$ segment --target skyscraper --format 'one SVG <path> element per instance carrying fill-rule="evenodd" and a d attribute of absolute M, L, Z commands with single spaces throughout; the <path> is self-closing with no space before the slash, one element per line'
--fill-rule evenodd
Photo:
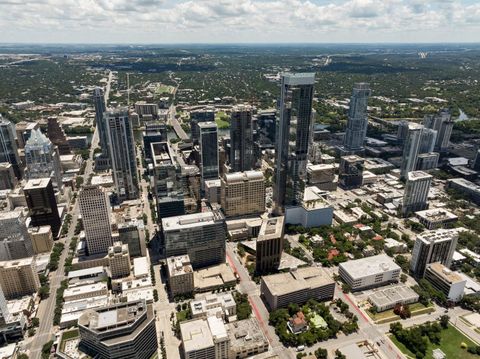
<path fill-rule="evenodd" d="M 417 236 L 412 253 L 411 266 L 411 270 L 416 277 L 423 277 L 427 264 L 439 262 L 448 267 L 450 266 L 457 243 L 458 239 L 458 231 L 455 229 L 441 229 L 433 231 L 427 231 Z"/>
<path fill-rule="evenodd" d="M 422 154 L 433 154 L 427 157 L 431 158 L 436 157 L 433 153 L 437 136 L 437 131 L 427 128 L 422 125 L 414 123 L 408 123 L 408 131 L 404 142 L 403 153 L 401 168 L 401 178 L 405 179 L 408 173 L 408 172 L 420 169 L 430 169 L 432 168 L 431 164 L 435 162 L 430 161 L 430 165 L 426 165 L 423 157 L 421 165 L 419 162 L 419 156 Z"/>
<path fill-rule="evenodd" d="M 120 108 L 112 110 L 106 111 L 104 121 L 106 121 L 108 141 L 108 145 L 114 181 L 117 194 L 120 201 L 134 199 L 138 197 L 138 184 L 136 162 L 135 144 L 132 127 L 128 115 L 128 108 Z"/>
<path fill-rule="evenodd" d="M 253 110 L 251 106 L 241 105 L 233 107 L 231 115 L 230 130 L 230 163 L 232 172 L 241 172 L 251 170 L 254 164 L 253 151 L 253 141 L 252 114 Z"/>
<path fill-rule="evenodd" d="M 33 179 L 50 177 L 52 179 L 54 186 L 60 189 L 63 187 L 62 178 L 62 173 L 58 149 L 39 129 L 35 130 L 32 130 L 30 137 L 27 141 L 24 149 L 25 153 L 26 171 L 25 175 L 27 179 Z"/>
<path fill-rule="evenodd" d="M 21 211 L 12 211 L 8 212 L 0 212 L 0 261 L 18 259 L 32 256 L 34 253 L 30 236 L 27 230 L 26 218 Z"/>
<path fill-rule="evenodd" d="M 200 162 L 202 186 L 205 180 L 212 179 L 218 179 L 219 175 L 219 167 L 218 144 L 218 137 L 217 126 L 215 122 L 203 122 L 199 123 L 198 122 L 199 132 Z"/>
<path fill-rule="evenodd" d="M 79 202 L 85 233 L 87 248 L 89 255 L 100 253 L 107 253 L 108 249 L 112 244 L 111 221 L 110 207 L 108 202 L 107 195 L 101 187 L 93 186 L 86 186 L 81 190 L 79 197 Z"/>
<path fill-rule="evenodd" d="M 347 125 L 344 141 L 344 150 L 350 153 L 355 153 L 364 149 L 364 143 L 366 135 L 368 123 L 367 110 L 367 102 L 371 92 L 368 83 L 356 83 L 354 86 L 350 102 Z"/>
<path fill-rule="evenodd" d="M 51 178 L 43 178 L 41 179 L 33 179 L 28 181 L 24 187 L 24 193 L 29 212 L 31 219 L 30 226 L 39 226 L 50 225 L 55 239 L 58 236 L 61 224 Z"/>
<path fill-rule="evenodd" d="M 299 204 L 302 200 L 305 186 L 309 144 L 312 138 L 312 108 L 315 78 L 315 73 L 299 73 L 295 74 L 283 74 L 281 78 L 280 109 L 280 118 L 278 128 L 276 148 L 275 179 L 273 197 L 275 204 L 275 212 L 280 215 L 284 213 L 285 206 Z"/>
<path fill-rule="evenodd" d="M 93 90 L 93 98 L 95 110 L 95 119 L 99 134 L 99 142 L 102 152 L 102 156 L 107 158 L 109 157 L 109 153 L 107 129 L 107 125 L 104 119 L 104 114 L 106 111 L 106 105 L 104 92 L 102 88 L 98 87 Z"/>
<path fill-rule="evenodd" d="M 196 145 L 199 141 L 200 137 L 200 130 L 198 124 L 202 122 L 215 122 L 215 109 L 212 105 L 212 107 L 207 107 L 203 109 L 195 110 L 190 112 L 190 116 L 191 132 L 192 140 Z"/>
<path fill-rule="evenodd" d="M 151 156 L 153 161 L 154 183 L 154 191 L 157 201 L 158 219 L 166 217 L 182 215 L 185 214 L 183 188 L 181 174 L 181 169 L 171 148 L 168 142 L 156 142 L 151 144 Z"/>
<path fill-rule="evenodd" d="M 60 155 L 66 155 L 71 154 L 71 150 L 70 145 L 63 130 L 56 117 L 49 117 L 47 125 L 47 133 L 48 137 L 55 146 L 57 146 Z"/>
<path fill-rule="evenodd" d="M 428 206 L 427 200 L 430 187 L 432 179 L 432 176 L 424 172 L 420 171 L 412 171 L 407 173 L 407 179 L 404 192 L 402 208 L 402 214 L 406 216 L 414 212 L 420 211 L 426 209 Z"/>
<path fill-rule="evenodd" d="M 0 162 L 9 162 L 13 167 L 14 172 L 17 179 L 21 179 L 22 175 L 20 158 L 18 152 L 17 146 L 15 138 L 15 130 L 11 122 L 3 118 L 0 113 Z"/>
<path fill-rule="evenodd" d="M 425 127 L 437 131 L 437 135 L 435 143 L 435 151 L 440 152 L 444 152 L 448 150 L 450 139 L 452 132 L 454 122 L 451 117 L 450 111 L 447 109 L 443 109 L 434 115 L 425 116 L 423 123 Z"/>

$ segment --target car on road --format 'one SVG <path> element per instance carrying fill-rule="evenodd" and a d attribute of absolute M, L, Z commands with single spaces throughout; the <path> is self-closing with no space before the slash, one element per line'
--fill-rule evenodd
<path fill-rule="evenodd" d="M 301 345 L 296 348 L 297 352 L 300 352 L 304 350 L 305 348 L 305 346 L 303 345 Z"/>

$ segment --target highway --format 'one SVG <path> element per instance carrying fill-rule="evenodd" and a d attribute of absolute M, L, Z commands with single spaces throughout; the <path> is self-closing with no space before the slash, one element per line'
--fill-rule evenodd
<path fill-rule="evenodd" d="M 73 209 L 69 212 L 72 216 L 72 220 L 67 235 L 58 240 L 66 245 L 65 246 L 60 258 L 57 270 L 50 273 L 49 277 L 50 283 L 50 294 L 48 298 L 40 302 L 36 316 L 40 319 L 40 323 L 36 333 L 30 342 L 25 344 L 25 348 L 29 350 L 29 357 L 33 359 L 41 359 L 42 349 L 43 345 L 51 339 L 56 330 L 53 325 L 53 320 L 56 302 L 56 292 L 65 276 L 64 273 L 64 266 L 66 258 L 68 254 L 70 243 L 74 233 L 78 218 L 80 214 L 78 200 L 76 200 Z M 94 149 L 98 146 L 99 140 L 99 135 L 97 129 L 95 129 L 92 139 L 89 158 L 87 162 L 83 176 L 85 184 L 93 170 L 93 163 Z M 107 102 L 110 92 L 110 88 L 112 77 L 112 72 L 110 72 L 105 94 Z"/>

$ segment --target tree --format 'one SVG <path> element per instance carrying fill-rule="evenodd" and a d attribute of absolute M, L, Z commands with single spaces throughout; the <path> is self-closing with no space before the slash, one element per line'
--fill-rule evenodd
<path fill-rule="evenodd" d="M 401 283 L 405 283 L 406 282 L 408 278 L 406 274 L 402 273 L 400 277 L 400 279 Z"/>
<path fill-rule="evenodd" d="M 29 359 L 29 356 L 27 354 L 23 353 L 22 353 L 18 355 L 17 358 L 18 359 Z"/>
<path fill-rule="evenodd" d="M 346 356 L 340 352 L 341 351 L 337 349 L 335 352 L 335 359 L 346 359 Z"/>
<path fill-rule="evenodd" d="M 448 315 L 442 315 L 440 318 L 440 324 L 443 329 L 447 329 L 448 327 L 449 319 L 450 319 Z"/>
<path fill-rule="evenodd" d="M 316 350 L 315 353 L 314 353 L 317 359 L 327 359 L 328 355 L 328 351 L 327 350 L 323 348 L 320 348 Z"/>

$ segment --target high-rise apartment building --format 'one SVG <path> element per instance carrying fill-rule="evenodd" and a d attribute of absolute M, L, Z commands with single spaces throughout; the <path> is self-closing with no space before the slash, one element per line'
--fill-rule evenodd
<path fill-rule="evenodd" d="M 60 189 L 63 187 L 62 178 L 62 172 L 58 148 L 38 129 L 31 132 L 30 138 L 26 142 L 24 150 L 25 154 L 26 170 L 25 174 L 27 179 L 51 178 L 54 186 Z"/>
<path fill-rule="evenodd" d="M 416 170 L 418 165 L 418 158 L 421 153 L 429 153 L 433 151 L 434 146 L 437 135 L 435 131 L 424 127 L 424 126 L 414 123 L 409 123 L 408 132 L 404 143 L 401 170 L 400 168 L 402 178 L 406 178 L 408 172 Z"/>
<path fill-rule="evenodd" d="M 280 106 L 279 110 L 280 114 L 276 145 L 275 179 L 273 197 L 275 204 L 275 212 L 280 215 L 285 213 L 285 206 L 296 205 L 302 202 L 306 179 L 309 145 L 312 139 L 312 111 L 315 77 L 315 73 L 299 73 L 295 74 L 282 74 L 281 79 Z"/>
<path fill-rule="evenodd" d="M 32 256 L 34 253 L 31 240 L 27 230 L 26 219 L 22 211 L 11 211 L 9 212 L 0 212 L 0 260 L 2 261 L 18 259 Z"/>
<path fill-rule="evenodd" d="M 202 186 L 205 180 L 212 179 L 217 179 L 219 176 L 219 165 L 218 142 L 218 134 L 216 122 L 202 122 L 198 124 L 199 130 L 200 163 Z"/>
<path fill-rule="evenodd" d="M 40 285 L 39 277 L 37 273 L 35 257 L 29 257 L 27 258 L 0 262 L 0 285 L 6 298 L 9 299 L 13 299 L 19 297 L 33 294 L 39 289 Z"/>
<path fill-rule="evenodd" d="M 181 215 L 185 214 L 183 188 L 183 184 L 180 165 L 178 163 L 173 151 L 168 142 L 151 143 L 151 151 L 153 163 L 154 181 L 154 191 L 157 201 L 158 219 L 162 218 Z"/>
<path fill-rule="evenodd" d="M 434 115 L 425 116 L 423 123 L 424 127 L 437 131 L 437 134 L 435 144 L 435 152 L 444 152 L 448 150 L 450 139 L 452 132 L 454 122 L 448 109 L 443 109 Z"/>
<path fill-rule="evenodd" d="M 131 269 L 131 265 L 129 252 L 127 244 L 122 244 L 122 242 L 115 242 L 108 250 L 108 260 L 110 273 L 112 279 L 122 278 L 130 275 Z"/>
<path fill-rule="evenodd" d="M 427 264 L 439 262 L 448 267 L 450 267 L 457 243 L 458 239 L 458 231 L 455 229 L 439 229 L 432 231 L 426 231 L 418 235 L 415 242 L 412 253 L 412 257 L 410 265 L 411 270 L 416 277 L 423 277 Z"/>
<path fill-rule="evenodd" d="M 262 171 L 248 171 L 226 174 L 221 180 L 221 205 L 226 217 L 243 216 L 245 215 L 260 214 L 265 211 L 265 179 Z"/>
<path fill-rule="evenodd" d="M 191 111 L 190 114 L 190 119 L 192 139 L 195 144 L 199 143 L 200 135 L 200 130 L 198 124 L 202 122 L 215 122 L 215 107 L 205 107 L 207 108 Z"/>
<path fill-rule="evenodd" d="M 114 182 L 117 196 L 120 201 L 134 199 L 138 198 L 138 183 L 136 161 L 135 143 L 133 135 L 133 130 L 130 121 L 127 107 L 106 111 L 105 116 L 109 152 Z"/>
<path fill-rule="evenodd" d="M 253 135 L 252 120 L 253 108 L 248 105 L 239 105 L 233 107 L 231 115 L 230 128 L 230 163 L 232 172 L 241 172 L 251 170 L 254 164 L 253 145 Z"/>
<path fill-rule="evenodd" d="M 10 313 L 8 309 L 7 302 L 5 296 L 1 287 L 0 288 L 0 327 L 2 327 L 6 325 L 10 320 Z"/>
<path fill-rule="evenodd" d="M 428 206 L 428 195 L 432 179 L 432 176 L 424 172 L 420 171 L 412 171 L 407 173 L 407 179 L 404 192 L 402 208 L 402 213 L 405 217 L 414 212 L 425 210 Z"/>
<path fill-rule="evenodd" d="M 225 243 L 226 235 L 225 220 L 222 214 L 216 210 L 211 212 L 204 212 L 174 217 L 163 218 L 162 223 L 163 235 L 166 257 L 178 256 L 188 254 L 191 263 L 194 269 L 205 267 L 225 262 Z"/>
<path fill-rule="evenodd" d="M 370 96 L 371 91 L 368 83 L 355 83 L 350 101 L 348 117 L 346 131 L 343 145 L 347 153 L 356 153 L 364 150 L 364 144 L 368 125 L 367 108 L 368 97 Z"/>
<path fill-rule="evenodd" d="M 47 124 L 47 133 L 48 137 L 53 144 L 57 147 L 60 155 L 67 155 L 71 154 L 71 148 L 64 131 L 58 121 L 58 117 L 49 117 Z"/>
<path fill-rule="evenodd" d="M 101 253 L 107 253 L 108 249 L 112 244 L 111 215 L 111 211 L 107 195 L 101 187 L 95 186 L 85 186 L 79 194 L 79 202 L 85 234 L 87 248 L 89 255 Z"/>
<path fill-rule="evenodd" d="M 28 228 L 28 232 L 31 241 L 34 254 L 46 253 L 51 251 L 54 243 L 52 234 L 51 227 L 47 225 L 48 226 L 32 227 Z"/>
<path fill-rule="evenodd" d="M 149 359 L 157 353 L 158 344 L 153 305 L 147 304 L 144 299 L 141 300 L 119 303 L 95 309 L 89 309 L 83 312 L 78 321 L 78 325 L 80 336 L 79 348 L 93 358 L 104 359 Z"/>
<path fill-rule="evenodd" d="M 39 226 L 50 225 L 55 239 L 58 236 L 61 224 L 61 219 L 60 219 L 51 178 L 42 178 L 40 179 L 33 179 L 28 181 L 24 187 L 24 194 L 29 211 L 29 215 L 31 219 L 30 226 Z"/>
<path fill-rule="evenodd" d="M 6 162 L 10 163 L 13 167 L 14 172 L 17 179 L 21 179 L 22 175 L 21 162 L 18 152 L 15 136 L 15 130 L 11 122 L 3 118 L 0 113 L 0 162 Z"/>
<path fill-rule="evenodd" d="M 102 156 L 107 158 L 109 157 L 109 153 L 107 128 L 107 124 L 104 119 L 104 115 L 106 111 L 106 104 L 104 92 L 102 88 L 98 87 L 93 90 L 93 99 L 95 111 L 95 118 L 96 124 L 99 134 L 99 142 L 102 152 Z"/>
<path fill-rule="evenodd" d="M 361 186 L 363 182 L 364 159 L 356 155 L 342 156 L 339 167 L 339 178 L 338 183 L 342 188 L 347 189 L 357 188 Z"/>
<path fill-rule="evenodd" d="M 194 289 L 194 275 L 192 266 L 188 255 L 180 255 L 182 256 L 169 257 L 167 260 L 168 277 L 168 281 L 170 292 L 173 297 L 180 294 L 193 293 Z"/>
<path fill-rule="evenodd" d="M 424 171 L 434 169 L 438 167 L 439 155 L 441 155 L 437 152 L 429 152 L 427 153 L 422 153 L 418 155 L 417 159 L 416 170 Z"/>
<path fill-rule="evenodd" d="M 280 264 L 281 256 L 283 249 L 284 221 L 284 216 L 277 217 L 269 218 L 263 220 L 256 242 L 256 273 L 266 273 L 277 270 Z"/>

